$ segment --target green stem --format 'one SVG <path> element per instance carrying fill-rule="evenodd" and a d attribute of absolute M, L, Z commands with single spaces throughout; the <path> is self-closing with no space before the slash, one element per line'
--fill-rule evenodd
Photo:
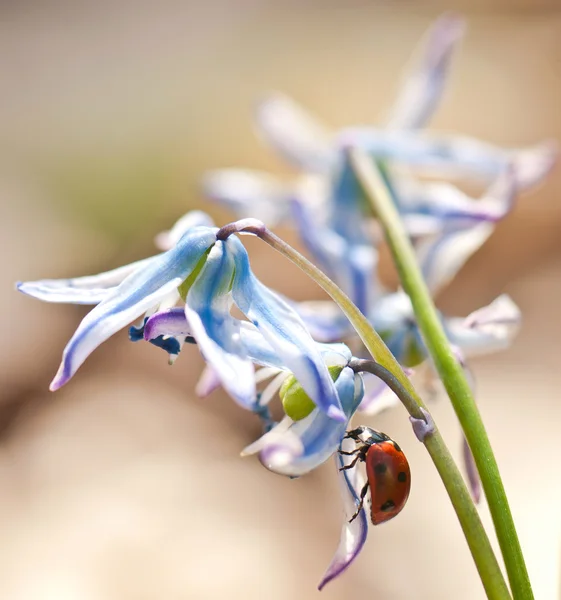
<path fill-rule="evenodd" d="M 474 457 L 488 502 L 512 590 L 514 600 L 532 600 L 533 595 L 527 571 L 503 484 L 487 433 L 462 368 L 453 354 L 430 294 L 417 263 L 415 253 L 398 213 L 390 191 L 379 170 L 371 159 L 356 149 L 352 149 L 349 154 L 353 168 L 382 226 L 405 292 L 409 295 L 422 336 L 449 396 Z"/>
<path fill-rule="evenodd" d="M 459 470 L 435 425 L 433 433 L 426 435 L 423 442 L 433 461 L 448 493 L 462 528 L 488 598 L 494 600 L 510 600 L 511 596 L 476 508 Z M 242 228 L 236 228 L 238 232 L 244 230 L 255 234 L 294 263 L 323 288 L 340 307 L 358 333 L 369 352 L 375 360 L 393 374 L 395 381 L 392 387 L 412 417 L 425 421 L 428 411 L 400 366 L 383 341 L 366 318 L 340 288 L 314 265 L 292 247 L 266 228 L 250 226 Z"/>

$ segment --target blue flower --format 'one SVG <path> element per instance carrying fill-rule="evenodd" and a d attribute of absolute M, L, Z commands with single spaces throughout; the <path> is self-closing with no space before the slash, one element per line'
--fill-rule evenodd
<path fill-rule="evenodd" d="M 278 356 L 293 373 L 321 411 L 337 421 L 346 421 L 336 389 L 318 348 L 295 311 L 283 300 L 259 281 L 251 271 L 247 252 L 236 236 L 217 240 L 217 228 L 199 224 L 202 218 L 199 212 L 181 220 L 160 242 L 173 246 L 164 253 L 100 275 L 66 280 L 45 280 L 17 284 L 20 291 L 43 300 L 56 302 L 97 304 L 84 319 L 64 350 L 61 366 L 51 385 L 52 390 L 58 389 L 68 381 L 93 350 L 112 335 L 146 313 L 174 306 L 182 294 L 185 300 L 183 310 L 192 335 L 204 356 L 233 398 L 243 406 L 250 407 L 256 398 L 253 364 L 241 337 L 242 330 L 252 327 L 252 334 L 261 336 L 271 355 Z M 252 325 L 233 317 L 230 312 L 233 303 L 244 313 Z"/>

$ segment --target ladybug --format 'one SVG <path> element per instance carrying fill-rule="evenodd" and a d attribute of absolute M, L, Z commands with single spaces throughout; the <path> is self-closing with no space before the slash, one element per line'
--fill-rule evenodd
<path fill-rule="evenodd" d="M 352 439 L 359 445 L 355 450 L 348 452 L 339 449 L 340 455 L 355 456 L 353 461 L 339 470 L 346 470 L 355 467 L 358 461 L 366 462 L 367 481 L 360 492 L 360 498 L 357 510 L 349 522 L 353 521 L 358 515 L 363 506 L 364 499 L 369 488 L 371 492 L 371 521 L 375 526 L 394 518 L 403 508 L 408 498 L 411 484 L 410 468 L 407 460 L 399 445 L 385 434 L 364 426 L 361 426 L 346 433 L 343 439 Z"/>

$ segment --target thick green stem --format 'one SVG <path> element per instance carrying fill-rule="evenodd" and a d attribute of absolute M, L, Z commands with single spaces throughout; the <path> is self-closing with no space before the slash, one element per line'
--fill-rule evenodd
<path fill-rule="evenodd" d="M 450 498 L 462 528 L 488 598 L 495 600 L 510 600 L 511 596 L 479 516 L 460 472 L 435 425 L 434 432 L 426 436 L 423 442 L 437 469 Z M 392 374 L 393 389 L 413 418 L 425 421 L 426 408 L 406 375 L 383 341 L 365 317 L 339 287 L 313 264 L 280 238 L 265 228 L 249 226 L 236 229 L 252 232 L 293 262 L 325 290 L 344 312 L 374 359 Z"/>
<path fill-rule="evenodd" d="M 371 159 L 356 149 L 351 149 L 350 154 L 351 163 L 365 193 L 368 198 L 383 229 L 404 289 L 410 298 L 422 336 L 449 396 L 474 457 L 488 502 L 512 590 L 514 600 L 532 600 L 533 595 L 526 567 L 496 460 L 482 420 L 462 368 L 451 349 L 431 297 L 418 266 L 413 247 L 405 230 L 389 190 L 379 170 Z"/>

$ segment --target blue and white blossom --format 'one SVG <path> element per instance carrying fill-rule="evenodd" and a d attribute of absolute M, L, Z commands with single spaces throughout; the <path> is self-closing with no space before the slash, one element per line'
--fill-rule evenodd
<path fill-rule="evenodd" d="M 251 271 L 247 252 L 235 235 L 223 240 L 217 238 L 218 228 L 199 225 L 193 227 L 188 218 L 183 218 L 169 236 L 168 244 L 176 243 L 166 252 L 122 268 L 95 276 L 62 280 L 44 280 L 18 284 L 18 289 L 28 295 L 57 302 L 95 304 L 95 308 L 85 317 L 64 351 L 61 366 L 51 385 L 52 390 L 58 389 L 68 381 L 93 350 L 116 332 L 144 314 L 175 305 L 179 300 L 179 287 L 188 283 L 183 310 L 190 326 L 192 336 L 232 397 L 243 406 L 252 406 L 256 396 L 252 362 L 242 341 L 241 330 L 249 325 L 231 315 L 230 310 L 233 303 L 245 314 L 255 329 L 272 352 L 281 358 L 319 408 L 335 420 L 344 421 L 345 417 L 335 387 L 316 344 L 295 311 L 283 300 L 259 281 Z M 191 275 L 194 281 L 186 282 Z"/>

